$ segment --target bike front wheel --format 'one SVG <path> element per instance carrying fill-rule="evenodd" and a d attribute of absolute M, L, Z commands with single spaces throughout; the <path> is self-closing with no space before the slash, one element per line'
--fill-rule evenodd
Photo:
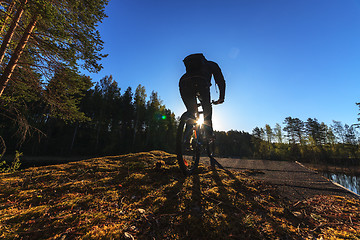
<path fill-rule="evenodd" d="M 180 120 L 180 122 L 177 131 L 177 142 L 176 146 L 177 158 L 179 166 L 182 172 L 187 176 L 193 174 L 197 170 L 199 163 L 200 153 L 200 149 L 197 136 L 197 132 L 193 125 L 190 121 L 185 112 Z"/>

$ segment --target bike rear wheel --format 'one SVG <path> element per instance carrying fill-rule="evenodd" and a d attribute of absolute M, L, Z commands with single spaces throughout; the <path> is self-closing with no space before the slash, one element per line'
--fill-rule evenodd
<path fill-rule="evenodd" d="M 193 126 L 190 122 L 190 118 L 184 113 L 181 118 L 177 131 L 177 142 L 176 146 L 177 158 L 179 166 L 182 172 L 187 176 L 193 174 L 197 170 L 199 163 L 200 153 L 200 149 L 197 137 L 197 133 Z"/>

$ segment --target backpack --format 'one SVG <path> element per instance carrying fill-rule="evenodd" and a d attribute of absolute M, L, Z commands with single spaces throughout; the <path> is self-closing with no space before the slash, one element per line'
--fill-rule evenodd
<path fill-rule="evenodd" d="M 194 73 L 201 72 L 202 69 L 206 63 L 207 60 L 206 59 L 202 53 L 198 53 L 196 54 L 192 54 L 186 57 L 183 61 L 186 68 L 186 72 L 191 74 Z"/>

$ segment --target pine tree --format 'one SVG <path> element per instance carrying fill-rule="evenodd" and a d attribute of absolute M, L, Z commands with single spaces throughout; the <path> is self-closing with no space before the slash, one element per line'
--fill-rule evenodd
<path fill-rule="evenodd" d="M 282 128 L 280 124 L 278 123 L 276 123 L 276 125 L 274 129 L 274 134 L 278 143 L 283 143 L 283 139 Z"/>
<path fill-rule="evenodd" d="M 0 56 L 3 60 L 2 64 L 4 65 L 2 73 L 0 77 L 0 97 L 3 93 L 10 80 L 15 81 L 18 79 L 13 75 L 15 68 L 19 65 L 29 68 L 30 66 L 38 71 L 43 73 L 43 77 L 50 79 L 59 65 L 64 65 L 69 68 L 76 70 L 79 65 L 79 60 L 83 61 L 82 66 L 89 71 L 98 72 L 102 66 L 98 63 L 101 58 L 105 56 L 100 53 L 103 43 L 100 38 L 99 32 L 96 29 L 97 23 L 102 21 L 105 16 L 104 10 L 107 0 L 82 0 L 78 1 L 66 0 L 39 0 L 33 1 L 21 0 L 15 5 L 16 9 L 15 13 L 11 15 L 12 20 L 6 32 L 0 51 Z M 26 62 L 27 58 L 22 58 L 23 54 L 32 56 L 33 62 Z M 21 37 L 18 39 L 13 39 L 15 31 Z M 8 47 L 11 45 L 16 45 L 14 50 Z M 18 23 L 22 24 L 18 27 Z M 22 59 L 21 63 L 18 62 Z"/>

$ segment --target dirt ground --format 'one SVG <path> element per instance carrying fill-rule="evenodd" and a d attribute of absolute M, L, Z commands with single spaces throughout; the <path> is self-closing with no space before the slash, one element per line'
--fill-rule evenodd
<path fill-rule="evenodd" d="M 297 162 L 281 161 L 259 160 L 224 158 L 217 158 L 218 162 L 228 169 L 243 171 L 248 175 L 256 179 L 264 181 L 276 186 L 280 194 L 292 201 L 301 201 L 317 195 L 332 195 L 345 196 L 360 197 L 346 189 L 332 182 L 324 177 L 316 171 L 306 167 Z M 202 162 L 209 163 L 208 158 L 202 158 Z"/>

